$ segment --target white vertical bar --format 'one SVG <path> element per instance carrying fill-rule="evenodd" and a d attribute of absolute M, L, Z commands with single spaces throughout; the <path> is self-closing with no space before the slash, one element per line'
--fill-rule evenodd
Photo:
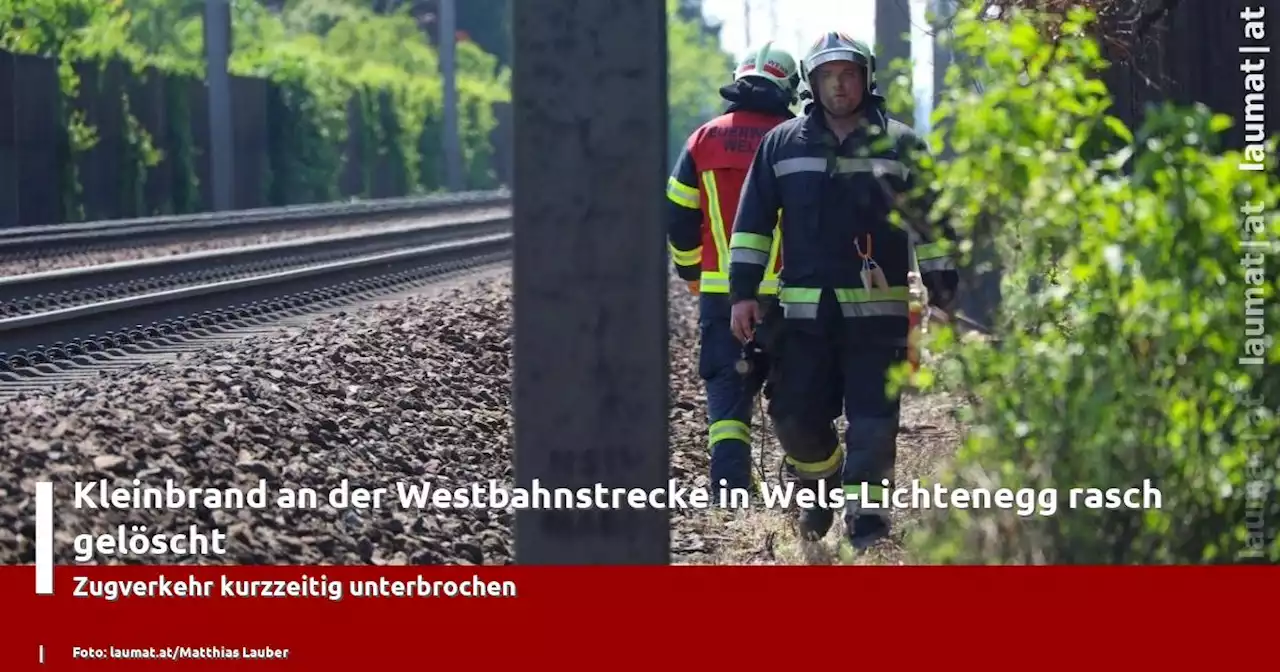
<path fill-rule="evenodd" d="M 44 665 L 45 659 L 45 648 L 42 644 L 39 647 L 39 663 Z"/>
<path fill-rule="evenodd" d="M 50 595 L 54 592 L 53 569 L 53 484 L 49 482 L 37 482 L 36 487 L 36 513 L 35 517 L 36 533 L 36 594 Z"/>

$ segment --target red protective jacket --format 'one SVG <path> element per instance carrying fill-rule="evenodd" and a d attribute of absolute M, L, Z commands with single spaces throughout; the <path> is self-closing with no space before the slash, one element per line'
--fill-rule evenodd
<path fill-rule="evenodd" d="M 668 233 L 670 250 L 678 275 L 686 281 L 699 280 L 701 293 L 728 294 L 729 242 L 745 178 L 759 144 L 766 133 L 790 117 L 736 109 L 705 123 L 690 135 L 668 180 L 667 197 L 669 202 Z M 767 272 L 760 289 L 761 294 L 777 293 L 777 276 L 782 265 L 779 243 L 782 236 L 775 236 Z"/>

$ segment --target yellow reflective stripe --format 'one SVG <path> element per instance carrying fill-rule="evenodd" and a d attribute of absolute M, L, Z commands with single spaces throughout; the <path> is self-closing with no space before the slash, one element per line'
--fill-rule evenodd
<path fill-rule="evenodd" d="M 772 243 L 766 267 L 765 278 L 759 293 L 776 294 L 778 289 L 780 270 L 776 268 L 780 253 L 782 240 L 781 228 L 782 218 L 782 209 L 778 208 L 775 227 L 772 238 Z M 771 285 L 771 289 L 765 290 L 765 285 Z"/>
<path fill-rule="evenodd" d="M 766 268 L 768 274 L 775 274 L 774 270 L 780 252 L 781 244 L 781 234 L 780 225 L 776 225 L 769 253 L 769 260 Z"/>
<path fill-rule="evenodd" d="M 791 303 L 818 303 L 821 296 L 821 290 L 812 288 L 786 287 L 781 292 L 779 297 L 780 301 Z"/>
<path fill-rule="evenodd" d="M 739 440 L 750 445 L 750 428 L 744 423 L 737 420 L 721 420 L 711 424 L 708 431 L 708 448 L 714 447 L 717 443 L 728 440 Z"/>
<path fill-rule="evenodd" d="M 834 292 L 842 315 L 847 318 L 878 317 L 907 317 L 909 313 L 908 302 L 911 296 L 907 287 L 893 287 L 888 289 L 836 288 Z M 814 319 L 818 317 L 821 289 L 812 288 L 784 287 L 779 295 L 784 312 L 784 317 L 792 319 Z"/>
<path fill-rule="evenodd" d="M 826 459 L 816 462 L 802 462 L 789 456 L 785 456 L 785 461 L 792 466 L 798 476 L 808 479 L 821 479 L 831 476 L 843 465 L 844 457 L 843 446 L 837 446 L 836 450 Z"/>
<path fill-rule="evenodd" d="M 869 289 L 857 288 L 835 288 L 834 292 L 838 302 L 843 303 L 856 303 L 880 301 L 907 301 L 909 297 L 908 287 L 901 286 L 886 289 L 878 288 Z M 820 301 L 822 290 L 817 288 L 788 287 L 783 289 L 780 295 L 780 300 L 789 303 L 805 303 L 816 304 Z"/>
<path fill-rule="evenodd" d="M 865 289 L 861 288 L 853 289 L 846 288 L 834 290 L 838 302 L 842 304 L 849 303 L 861 303 L 885 301 L 908 301 L 910 297 L 909 288 L 905 286 L 899 286 L 886 289 L 880 288 Z"/>
<path fill-rule="evenodd" d="M 700 245 L 692 250 L 684 251 L 678 249 L 669 243 L 668 246 L 672 259 L 677 265 L 684 266 L 695 266 L 701 264 L 702 246 Z"/>
<path fill-rule="evenodd" d="M 780 301 L 791 303 L 818 303 L 821 296 L 821 290 L 813 288 L 786 287 L 781 292 L 779 297 Z"/>
<path fill-rule="evenodd" d="M 887 489 L 880 485 L 876 485 L 866 484 L 865 492 L 859 483 L 854 485 L 844 485 L 843 490 L 848 498 L 882 500 Z"/>
<path fill-rule="evenodd" d="M 703 271 L 700 280 L 699 292 L 703 294 L 727 294 L 729 290 L 729 279 L 722 274 L 712 271 Z M 779 290 L 779 280 L 775 277 L 763 279 L 757 291 L 761 295 L 776 295 Z"/>
<path fill-rule="evenodd" d="M 775 226 L 772 235 L 767 235 L 745 232 L 733 232 L 730 241 L 730 254 L 729 258 L 732 263 L 745 263 L 763 266 L 765 273 L 761 284 L 756 291 L 761 294 L 773 295 L 778 293 L 780 271 L 776 268 L 781 249 L 781 222 L 782 212 L 779 208 Z"/>
<path fill-rule="evenodd" d="M 700 205 L 699 194 L 697 188 L 686 185 L 680 182 L 674 177 L 669 177 L 667 185 L 667 196 L 669 200 L 678 205 L 691 209 L 698 209 Z"/>
<path fill-rule="evenodd" d="M 870 302 L 842 303 L 838 304 L 842 316 L 848 318 L 879 317 L 909 317 L 909 308 L 907 303 L 903 301 L 874 301 Z M 819 303 L 789 303 L 783 302 L 784 317 L 795 319 L 814 319 L 818 317 L 819 311 Z"/>
<path fill-rule="evenodd" d="M 716 271 L 708 271 L 704 270 L 701 275 L 699 289 L 700 293 L 707 294 L 726 294 L 729 290 L 729 281 L 727 275 Z"/>
<path fill-rule="evenodd" d="M 855 502 L 862 500 L 868 500 L 880 502 L 884 501 L 884 496 L 888 489 L 878 485 L 866 484 L 865 493 L 860 485 L 844 485 L 843 489 L 847 500 Z M 860 516 L 872 515 L 886 518 L 890 516 L 890 510 L 886 507 L 865 508 L 860 506 L 858 512 Z"/>
<path fill-rule="evenodd" d="M 717 269 L 727 275 L 729 263 L 729 248 L 715 179 L 712 171 L 702 172 L 703 185 L 708 199 L 708 217 L 717 251 Z"/>
<path fill-rule="evenodd" d="M 732 234 L 731 243 L 731 247 L 736 248 L 743 248 L 761 252 L 769 252 L 773 246 L 773 237 L 759 234 L 743 232 L 736 232 Z"/>
<path fill-rule="evenodd" d="M 915 252 L 918 260 L 923 261 L 945 257 L 950 253 L 950 245 L 947 241 L 934 242 L 936 243 L 919 244 L 915 246 Z"/>

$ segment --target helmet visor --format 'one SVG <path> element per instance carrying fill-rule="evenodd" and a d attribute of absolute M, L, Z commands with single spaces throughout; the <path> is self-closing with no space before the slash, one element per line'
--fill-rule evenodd
<path fill-rule="evenodd" d="M 810 77 L 819 66 L 832 62 L 851 62 L 867 68 L 868 62 L 865 56 L 852 49 L 841 48 L 826 50 L 813 55 L 805 61 L 806 70 Z"/>

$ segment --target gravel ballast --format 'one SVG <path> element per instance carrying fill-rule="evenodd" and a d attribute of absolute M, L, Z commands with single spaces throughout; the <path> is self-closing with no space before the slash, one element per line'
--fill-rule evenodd
<path fill-rule="evenodd" d="M 135 477 L 145 485 L 162 485 L 167 478 L 184 487 L 252 487 L 265 478 L 273 487 L 311 487 L 322 495 L 348 478 L 352 485 L 370 488 L 426 479 L 450 488 L 490 480 L 511 483 L 511 379 L 510 284 L 504 277 L 321 319 L 293 337 L 247 340 L 218 351 L 199 352 L 179 360 L 62 388 L 48 395 L 14 400 L 0 408 L 0 462 L 5 473 L 0 485 L 0 564 L 34 561 L 34 483 L 52 479 L 56 485 L 55 561 L 73 562 L 75 534 L 115 534 L 119 525 L 146 525 L 149 532 L 220 528 L 228 534 L 226 555 L 187 560 L 205 564 L 411 563 L 493 564 L 511 561 L 511 513 L 500 510 L 404 510 L 396 502 L 377 510 L 319 508 L 287 510 L 81 510 L 72 508 L 73 482 L 106 479 L 115 487 L 127 487 Z M 673 304 L 673 374 L 682 397 L 689 396 L 694 325 L 691 300 L 677 296 Z M 705 471 L 705 455 L 678 455 L 673 461 L 677 478 Z M 688 401 L 674 408 L 673 433 L 686 433 L 699 418 Z M 98 562 L 173 562 L 173 556 L 99 557 Z M 697 541 L 677 540 L 674 545 L 698 549 Z"/>
<path fill-rule="evenodd" d="M 149 533 L 220 529 L 228 535 L 225 554 L 182 559 L 169 555 L 96 556 L 97 563 L 296 564 L 502 564 L 512 562 L 512 512 L 488 509 L 403 509 L 392 490 L 383 508 L 336 510 L 325 505 L 324 495 L 346 479 L 353 486 L 370 488 L 426 480 L 450 489 L 491 480 L 511 484 L 511 285 L 506 273 L 447 289 L 318 319 L 299 333 L 275 338 L 254 338 L 226 347 L 0 404 L 0 565 L 34 562 L 34 483 L 55 481 L 55 562 L 75 563 L 74 537 L 87 533 L 118 535 L 118 526 L 146 525 Z M 169 479 L 183 487 L 252 487 L 265 478 L 273 489 L 308 487 L 320 493 L 319 508 L 244 510 L 92 510 L 72 508 L 73 482 L 105 479 L 114 487 L 130 487 L 134 478 L 154 487 Z M 671 288 L 671 472 L 683 484 L 706 486 L 705 399 L 696 365 L 696 302 L 679 283 Z M 772 512 L 683 511 L 673 514 L 673 562 L 791 562 L 773 551 L 779 535 L 788 534 L 782 513 Z M 915 400 L 906 415 L 930 414 L 929 407 Z"/>

